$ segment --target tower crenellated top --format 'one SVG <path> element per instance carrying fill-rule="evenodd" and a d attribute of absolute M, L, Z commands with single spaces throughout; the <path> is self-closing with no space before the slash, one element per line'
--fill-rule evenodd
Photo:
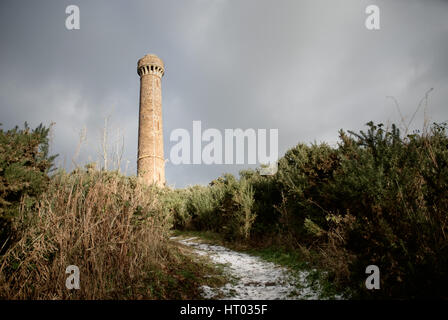
<path fill-rule="evenodd" d="M 160 58 L 153 54 L 147 54 L 142 58 L 138 60 L 137 71 L 140 77 L 141 77 L 148 74 L 158 75 L 156 76 L 162 77 L 164 74 L 164 64 L 162 60 Z"/>

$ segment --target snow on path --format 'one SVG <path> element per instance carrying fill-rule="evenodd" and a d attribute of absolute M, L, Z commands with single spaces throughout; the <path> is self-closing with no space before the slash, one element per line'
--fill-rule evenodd
<path fill-rule="evenodd" d="M 211 288 L 207 286 L 202 286 L 203 293 L 203 297 L 207 299 L 214 299 L 215 296 L 224 299 L 251 300 L 272 300 L 279 299 L 283 300 L 292 299 L 319 299 L 319 293 L 309 287 L 306 280 L 308 272 L 304 271 L 300 272 L 298 276 L 293 277 L 288 269 L 247 254 L 234 251 L 221 246 L 203 243 L 196 237 L 186 239 L 182 239 L 178 237 L 173 237 L 172 239 L 195 249 L 196 253 L 200 255 L 206 255 L 214 262 L 218 264 L 224 264 L 224 270 L 237 281 L 233 281 L 220 288 Z M 293 285 L 300 281 L 300 289 Z"/>

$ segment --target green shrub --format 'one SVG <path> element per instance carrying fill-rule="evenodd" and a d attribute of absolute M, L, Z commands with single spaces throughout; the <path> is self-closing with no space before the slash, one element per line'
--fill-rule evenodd
<path fill-rule="evenodd" d="M 204 230 L 223 233 L 227 239 L 248 239 L 256 216 L 253 210 L 254 198 L 253 188 L 249 182 L 244 179 L 236 180 L 234 176 L 227 174 L 211 182 L 209 186 L 195 186 L 180 190 L 168 190 L 164 201 L 173 218 L 173 225 L 178 229 Z"/>
<path fill-rule="evenodd" d="M 249 239 L 252 226 L 257 216 L 253 210 L 254 197 L 253 188 L 247 180 L 243 178 L 238 181 L 233 175 L 228 174 L 214 181 L 212 188 L 218 188 L 224 191 L 219 211 L 223 221 L 221 229 L 225 237 L 230 240 L 243 239 Z"/>
<path fill-rule="evenodd" d="M 174 228 L 178 230 L 184 230 L 191 226 L 191 216 L 187 210 L 187 203 L 186 199 L 188 195 L 188 190 L 178 189 L 174 189 L 176 190 L 166 188 L 161 190 L 160 199 L 162 200 L 163 206 L 162 206 L 165 211 L 167 216 L 171 217 L 172 223 Z"/>
<path fill-rule="evenodd" d="M 245 170 L 240 172 L 241 179 L 244 179 L 251 187 L 253 194 L 252 212 L 255 214 L 255 219 L 253 222 L 251 229 L 251 237 L 255 240 L 261 240 L 272 237 L 276 237 L 281 232 L 285 231 L 285 225 L 281 223 L 281 218 L 280 211 L 275 208 L 281 201 L 281 191 L 276 176 L 266 175 L 260 175 L 259 170 Z"/>
<path fill-rule="evenodd" d="M 362 286 L 366 265 L 377 264 L 382 272 L 383 290 L 374 296 L 413 297 L 446 296 L 446 288 L 448 284 L 448 242 L 446 237 L 447 227 L 448 170 L 448 140 L 444 126 L 434 126 L 428 135 L 412 135 L 405 139 L 401 138 L 397 129 L 393 126 L 391 131 L 383 130 L 381 125 L 369 124 L 369 131 L 358 134 L 351 133 L 351 138 L 341 132 L 341 165 L 335 173 L 334 178 L 325 190 L 333 198 L 334 206 L 340 211 L 348 212 L 356 218 L 356 222 L 349 231 L 346 247 L 356 258 L 350 267 L 353 285 Z M 368 295 L 373 294 L 360 289 L 361 293 Z"/>
<path fill-rule="evenodd" d="M 15 128 L 7 131 L 0 129 L 0 254 L 4 252 L 7 248 L 15 239 L 14 231 L 12 228 L 12 220 L 17 216 L 21 206 L 33 207 L 36 202 L 36 197 L 47 189 L 49 181 L 48 174 L 52 168 L 54 160 L 56 156 L 49 156 L 48 153 L 49 146 L 48 141 L 49 128 L 40 125 L 32 131 L 25 122 L 24 129 Z"/>
<path fill-rule="evenodd" d="M 221 202 L 222 194 L 220 189 L 215 187 L 196 186 L 189 188 L 189 192 L 187 198 L 187 209 L 191 217 L 194 229 L 201 230 L 220 231 L 222 224 L 222 217 L 219 213 L 218 209 Z"/>
<path fill-rule="evenodd" d="M 282 220 L 283 229 L 287 229 L 293 237 L 300 239 L 302 243 L 308 243 L 313 240 L 309 238 L 309 233 L 304 226 L 306 219 L 325 227 L 325 218 L 328 213 L 333 211 L 328 202 L 328 196 L 323 187 L 332 179 L 334 170 L 339 166 L 338 151 L 325 144 L 306 146 L 308 145 L 300 144 L 286 152 L 285 156 L 279 160 L 278 171 L 276 177 L 279 189 L 283 197 L 282 202 L 277 205 L 282 214 Z"/>
<path fill-rule="evenodd" d="M 434 124 L 428 132 L 414 134 L 403 137 L 394 125 L 389 130 L 370 122 L 367 131 L 340 133 L 340 144 L 334 148 L 325 144 L 311 145 L 300 144 L 290 150 L 279 160 L 278 171 L 274 176 L 262 176 L 255 170 L 241 171 L 239 180 L 230 175 L 225 175 L 211 182 L 209 187 L 192 187 L 185 198 L 187 215 L 197 229 L 216 231 L 224 234 L 227 239 L 236 241 L 277 239 L 289 248 L 299 247 L 318 252 L 315 264 L 329 271 L 329 277 L 342 288 L 349 287 L 357 297 L 391 297 L 395 298 L 424 297 L 447 297 L 448 279 L 448 186 L 448 141 L 446 124 Z M 381 272 L 382 289 L 371 291 L 365 289 L 365 268 L 371 264 L 379 265 Z"/>

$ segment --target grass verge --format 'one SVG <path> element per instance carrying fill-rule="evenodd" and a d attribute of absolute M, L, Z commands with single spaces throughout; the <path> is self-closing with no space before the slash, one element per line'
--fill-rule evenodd
<path fill-rule="evenodd" d="M 265 261 L 274 263 L 281 266 L 288 268 L 297 280 L 295 283 L 298 291 L 303 289 L 303 282 L 300 277 L 306 271 L 306 280 L 311 287 L 310 288 L 320 292 L 320 299 L 330 299 L 341 298 L 351 296 L 349 291 L 340 293 L 332 283 L 328 272 L 324 270 L 317 268 L 315 263 L 310 262 L 310 255 L 316 258 L 318 255 L 312 252 L 303 253 L 299 250 L 293 250 L 276 245 L 266 245 L 244 242 L 246 243 L 239 243 L 232 241 L 226 241 L 223 235 L 209 231 L 185 231 L 175 230 L 171 232 L 173 236 L 192 237 L 198 237 L 203 241 L 208 243 L 220 245 L 236 251 L 244 253 L 261 258 Z"/>
<path fill-rule="evenodd" d="M 62 171 L 52 177 L 47 191 L 38 197 L 34 206 L 21 205 L 19 213 L 12 222 L 12 227 L 17 239 L 0 258 L 0 299 L 85 299 L 200 299 L 199 287 L 205 284 L 209 285 L 219 284 L 219 271 L 204 260 L 199 260 L 183 248 L 169 241 L 170 220 L 159 200 L 157 188 L 148 187 L 135 178 L 126 177 L 114 172 L 90 171 L 78 170 L 68 174 Z M 69 290 L 66 286 L 66 268 L 72 264 L 79 268 L 80 289 Z"/>

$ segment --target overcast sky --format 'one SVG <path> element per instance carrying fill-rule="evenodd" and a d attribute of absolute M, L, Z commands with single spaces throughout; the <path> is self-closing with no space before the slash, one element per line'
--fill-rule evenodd
<path fill-rule="evenodd" d="M 169 140 L 170 133 L 178 127 L 192 131 L 192 120 L 201 120 L 203 129 L 250 128 L 279 129 L 279 156 L 298 143 L 327 142 L 333 144 L 337 141 L 338 129 L 361 130 L 368 121 L 400 124 L 400 114 L 389 96 L 395 97 L 405 118 L 410 120 L 419 102 L 430 88 L 435 88 L 429 95 L 427 114 L 431 121 L 448 121 L 448 1 L 426 0 L 362 1 L 358 0 L 262 1 L 258 0 L 112 1 L 2 1 L 0 7 L 0 122 L 5 130 L 28 121 L 33 126 L 55 122 L 51 151 L 60 154 L 56 164 L 72 170 L 73 160 L 80 164 L 98 160 L 101 132 L 105 118 L 110 117 L 110 140 L 113 145 L 119 134 L 124 136 L 123 169 L 128 159 L 127 174 L 135 174 L 138 125 L 139 79 L 136 70 L 137 60 L 150 52 L 158 55 L 165 63 L 166 71 L 162 81 L 164 136 L 166 158 L 175 143 Z M 166 177 L 168 184 L 178 187 L 199 183 L 204 184 L 226 172 L 236 173 L 248 165 L 173 165 L 167 162 Z M 370 31 L 365 28 L 366 8 L 370 3 L 380 7 L 380 30 Z M 65 9 L 70 3 L 80 7 L 80 30 L 67 31 Z M 423 108 L 414 119 L 412 128 L 423 128 Z M 76 156 L 80 133 L 84 127 L 87 139 Z"/>

